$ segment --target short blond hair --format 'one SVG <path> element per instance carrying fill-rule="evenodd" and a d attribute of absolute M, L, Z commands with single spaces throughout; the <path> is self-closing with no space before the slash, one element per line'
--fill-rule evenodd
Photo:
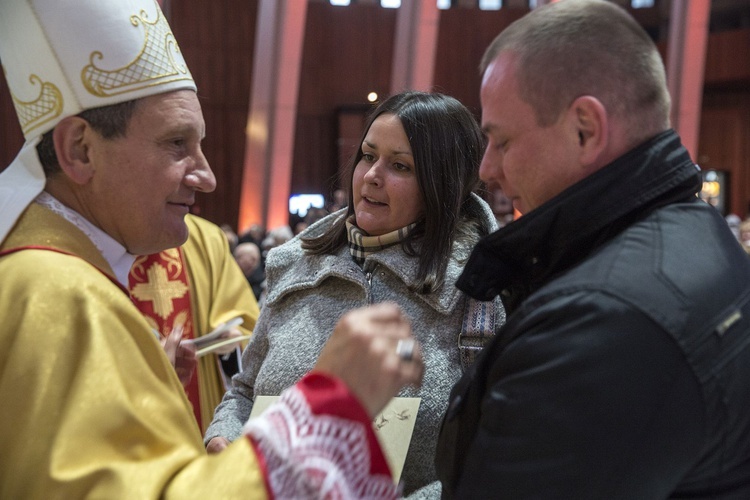
<path fill-rule="evenodd" d="M 517 72 L 521 98 L 535 109 L 538 124 L 542 126 L 550 126 L 576 98 L 585 95 L 594 96 L 602 102 L 610 115 L 619 118 L 626 126 L 626 132 L 631 142 L 638 143 L 670 127 L 669 114 L 670 102 L 663 62 L 654 43 L 642 27 L 622 8 L 610 2 L 599 0 L 565 0 L 537 8 L 513 23 L 496 37 L 485 52 L 480 65 L 482 74 L 502 52 L 509 52 L 516 56 Z"/>

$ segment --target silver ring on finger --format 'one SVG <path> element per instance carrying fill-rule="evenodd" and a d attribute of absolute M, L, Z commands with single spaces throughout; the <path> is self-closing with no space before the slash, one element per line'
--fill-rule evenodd
<path fill-rule="evenodd" d="M 409 362 L 413 360 L 413 357 L 415 345 L 415 341 L 412 339 L 400 339 L 397 344 L 396 349 L 396 353 L 401 360 Z"/>

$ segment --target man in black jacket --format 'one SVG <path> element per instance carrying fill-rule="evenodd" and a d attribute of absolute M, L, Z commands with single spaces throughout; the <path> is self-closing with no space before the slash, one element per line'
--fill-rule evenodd
<path fill-rule="evenodd" d="M 476 298 L 485 301 L 500 293 L 510 316 L 474 366 L 454 388 L 442 427 L 436 462 L 446 498 L 562 498 L 569 499 L 750 498 L 750 263 L 718 212 L 695 197 L 701 186 L 700 174 L 669 124 L 669 99 L 662 62 L 652 40 L 625 11 L 611 2 L 568 0 L 538 8 L 503 31 L 489 47 L 482 61 L 482 125 L 489 141 L 480 172 L 488 187 L 500 187 L 524 216 L 481 241 L 474 251 L 457 286 Z"/>

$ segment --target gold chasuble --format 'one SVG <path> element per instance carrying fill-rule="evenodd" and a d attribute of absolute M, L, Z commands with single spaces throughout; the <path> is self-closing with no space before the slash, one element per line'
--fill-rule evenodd
<path fill-rule="evenodd" d="M 261 468 L 247 438 L 237 440 L 220 455 L 207 456 L 184 391 L 160 344 L 122 286 L 118 285 L 111 269 L 93 243 L 74 225 L 42 206 L 31 204 L 0 247 L 0 305 L 4 314 L 0 327 L 0 400 L 4 401 L 0 417 L 0 498 L 44 499 L 49 498 L 176 498 L 266 498 L 265 486 Z"/>
<path fill-rule="evenodd" d="M 182 338 L 197 338 L 208 333 L 221 324 L 236 317 L 243 318 L 243 324 L 238 328 L 244 336 L 251 333 L 259 314 L 257 303 L 247 280 L 231 254 L 224 234 L 218 226 L 194 215 L 188 215 L 185 220 L 189 230 L 188 240 L 181 248 L 168 250 L 149 256 L 137 258 L 129 276 L 131 297 L 151 325 L 162 337 L 168 334 L 176 324 L 182 324 L 186 330 Z M 220 362 L 216 354 L 209 354 L 199 359 L 196 372 L 186 388 L 186 392 L 195 412 L 200 428 L 204 432 L 212 420 L 215 407 L 219 404 L 225 391 Z"/>

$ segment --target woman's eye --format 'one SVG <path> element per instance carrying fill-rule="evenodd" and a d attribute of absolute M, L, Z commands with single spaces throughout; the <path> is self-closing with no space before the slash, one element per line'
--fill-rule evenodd
<path fill-rule="evenodd" d="M 374 161 L 374 155 L 373 155 L 370 153 L 363 153 L 362 158 L 366 161 L 370 162 Z"/>
<path fill-rule="evenodd" d="M 393 166 L 399 171 L 409 171 L 410 169 L 411 168 L 407 165 L 401 163 L 397 163 Z"/>

